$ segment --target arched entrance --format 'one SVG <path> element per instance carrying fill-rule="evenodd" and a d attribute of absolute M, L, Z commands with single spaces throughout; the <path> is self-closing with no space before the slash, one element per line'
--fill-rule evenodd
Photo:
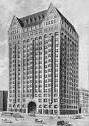
<path fill-rule="evenodd" d="M 35 113 L 36 111 L 36 103 L 32 101 L 28 103 L 28 113 Z"/>

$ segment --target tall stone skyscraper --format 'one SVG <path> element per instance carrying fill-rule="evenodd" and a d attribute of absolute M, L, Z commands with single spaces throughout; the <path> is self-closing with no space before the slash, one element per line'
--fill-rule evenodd
<path fill-rule="evenodd" d="M 51 3 L 48 9 L 28 16 L 21 18 L 13 17 L 10 27 L 8 31 L 9 58 L 9 93 L 8 110 L 19 111 L 28 113 L 33 112 L 35 112 L 41 114 L 54 114 L 58 115 L 63 114 L 74 114 L 78 113 L 78 60 L 79 42 L 79 38 L 77 33 L 73 25 L 61 14 L 57 8 L 55 8 Z"/>

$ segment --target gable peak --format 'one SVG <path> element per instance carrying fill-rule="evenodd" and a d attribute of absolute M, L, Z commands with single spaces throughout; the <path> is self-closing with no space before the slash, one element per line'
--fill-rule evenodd
<path fill-rule="evenodd" d="M 54 7 L 52 2 L 51 2 L 48 9 L 49 9 Z"/>
<path fill-rule="evenodd" d="M 13 20 L 15 20 L 16 19 L 17 21 L 17 17 L 14 15 L 12 19 Z"/>

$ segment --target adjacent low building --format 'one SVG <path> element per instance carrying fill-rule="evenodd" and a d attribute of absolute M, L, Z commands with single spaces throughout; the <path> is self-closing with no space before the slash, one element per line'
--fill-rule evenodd
<path fill-rule="evenodd" d="M 79 89 L 79 113 L 85 113 L 85 114 L 89 113 L 89 90 L 83 89 Z"/>
<path fill-rule="evenodd" d="M 0 91 L 0 111 L 7 111 L 7 101 L 8 95 L 8 91 Z"/>

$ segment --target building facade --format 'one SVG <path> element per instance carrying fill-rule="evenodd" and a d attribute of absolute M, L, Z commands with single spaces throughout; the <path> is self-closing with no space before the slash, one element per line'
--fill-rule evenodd
<path fill-rule="evenodd" d="M 75 29 L 71 23 L 51 4 L 50 5 L 48 9 L 26 17 L 21 18 L 13 17 L 10 27 L 8 31 L 9 58 L 9 93 L 8 110 L 13 110 L 29 113 L 32 111 L 34 111 L 40 114 L 74 114 L 78 113 L 78 60 L 79 42 L 79 38 L 77 33 Z"/>
<path fill-rule="evenodd" d="M 88 114 L 89 114 L 89 90 L 83 89 L 79 89 L 79 113 Z"/>
<path fill-rule="evenodd" d="M 8 95 L 8 91 L 0 91 L 0 111 L 7 111 L 7 103 L 8 99 L 7 101 Z"/>

